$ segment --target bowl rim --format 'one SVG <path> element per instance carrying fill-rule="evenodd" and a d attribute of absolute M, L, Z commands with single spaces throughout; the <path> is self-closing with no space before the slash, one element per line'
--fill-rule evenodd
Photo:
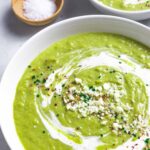
<path fill-rule="evenodd" d="M 107 10 L 112 12 L 116 14 L 129 15 L 137 15 L 141 14 L 150 13 L 150 9 L 142 10 L 135 10 L 131 11 L 123 10 L 111 7 L 106 5 L 100 1 L 96 0 L 90 0 L 90 1 L 95 3 L 97 5 L 104 8 L 104 9 L 108 9 Z"/>
<path fill-rule="evenodd" d="M 150 32 L 150 28 L 145 25 L 142 24 L 138 22 L 125 18 L 116 16 L 106 15 L 84 15 L 86 16 L 82 16 L 74 17 L 69 19 L 63 20 L 59 22 L 53 24 L 53 25 L 46 27 L 31 37 L 18 49 L 16 53 L 10 61 L 5 69 L 5 70 L 0 80 L 0 96 L 1 98 L 3 86 L 5 82 L 5 76 L 7 76 L 7 72 L 12 68 L 10 68 L 14 61 L 25 49 L 26 45 L 30 44 L 30 42 L 31 42 L 42 34 L 43 34 L 49 30 L 61 25 L 72 22 L 73 21 L 77 21 L 85 19 L 93 19 L 91 18 L 100 19 L 111 19 L 118 20 L 123 22 L 132 23 L 132 24 L 140 27 L 143 28 L 149 32 Z M 4 113 L 2 108 L 4 104 L 2 100 L 0 98 L 0 127 L 2 131 L 2 133 L 6 141 L 10 148 L 12 148 L 12 145 L 10 143 L 10 139 L 8 139 L 8 130 L 6 133 L 5 121 L 5 117 L 2 117 L 3 112 Z M 20 140 L 21 146 L 22 144 Z"/>

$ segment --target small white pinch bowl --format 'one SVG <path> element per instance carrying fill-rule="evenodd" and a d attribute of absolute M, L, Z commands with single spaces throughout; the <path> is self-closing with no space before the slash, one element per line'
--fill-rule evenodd
<path fill-rule="evenodd" d="M 24 149 L 18 137 L 15 126 L 13 116 L 13 104 L 17 85 L 27 66 L 32 62 L 35 57 L 39 55 L 42 51 L 53 43 L 61 39 L 69 36 L 75 34 L 86 32 L 103 32 L 120 34 L 129 37 L 142 43 L 150 47 L 150 39 L 149 41 L 150 33 L 150 28 L 147 27 L 141 24 L 131 20 L 123 18 L 113 16 L 95 15 L 87 16 L 78 17 L 59 22 L 51 26 L 47 27 L 35 35 L 31 38 L 21 47 L 13 58 L 10 62 L 5 71 L 1 80 L 0 89 L 0 123 L 2 131 L 7 142 L 12 150 L 22 150 Z"/>
<path fill-rule="evenodd" d="M 108 6 L 104 4 L 98 0 L 89 0 L 93 5 L 95 7 L 101 12 L 105 14 L 112 15 L 114 15 L 127 18 L 134 20 L 140 21 L 138 20 L 144 20 L 150 18 L 150 9 L 148 10 L 144 10 L 130 11 L 122 10 L 113 8 Z"/>

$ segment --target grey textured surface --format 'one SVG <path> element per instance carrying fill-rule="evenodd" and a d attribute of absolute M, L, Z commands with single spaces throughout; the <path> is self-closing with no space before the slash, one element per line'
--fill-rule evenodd
<path fill-rule="evenodd" d="M 33 35 L 45 27 L 32 27 L 25 24 L 19 21 L 14 15 L 11 10 L 11 1 L 9 0 L 0 0 L 0 11 L 1 9 L 0 18 L 0 79 L 8 63 L 13 56 L 17 51 L 21 45 Z M 100 14 L 89 2 L 88 0 L 65 0 L 65 4 L 63 10 L 61 14 L 57 20 L 58 21 L 77 16 L 95 14 Z M 1 130 L 0 131 L 0 150 L 10 150 L 3 137 Z M 150 19 L 141 22 L 145 24 L 145 25 L 150 26 Z"/>

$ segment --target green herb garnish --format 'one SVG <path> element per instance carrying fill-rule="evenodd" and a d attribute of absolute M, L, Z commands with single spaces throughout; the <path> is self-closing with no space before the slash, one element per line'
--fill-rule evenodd
<path fill-rule="evenodd" d="M 89 86 L 89 89 L 93 91 L 95 91 L 95 88 L 93 86 Z"/>
<path fill-rule="evenodd" d="M 83 93 L 79 93 L 81 94 L 79 95 L 84 102 L 86 103 L 92 98 L 88 95 Z"/>

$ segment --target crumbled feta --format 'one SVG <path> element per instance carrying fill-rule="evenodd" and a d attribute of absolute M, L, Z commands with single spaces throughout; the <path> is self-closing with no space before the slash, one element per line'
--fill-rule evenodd
<path fill-rule="evenodd" d="M 75 82 L 78 83 L 82 83 L 82 80 L 78 78 L 75 78 Z"/>
<path fill-rule="evenodd" d="M 111 87 L 109 83 L 105 83 L 103 86 L 104 89 L 107 90 L 111 88 L 109 87 Z"/>

